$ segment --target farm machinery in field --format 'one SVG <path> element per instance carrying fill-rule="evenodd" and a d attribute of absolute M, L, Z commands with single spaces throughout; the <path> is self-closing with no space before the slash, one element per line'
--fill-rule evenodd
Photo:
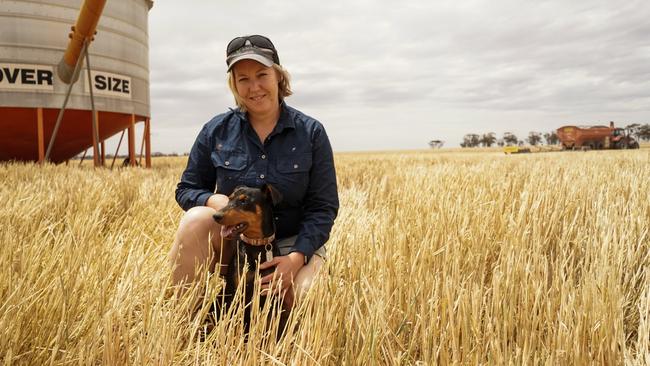
<path fill-rule="evenodd" d="M 557 134 L 563 149 L 569 149 L 573 150 L 580 149 L 634 149 L 639 148 L 639 144 L 629 133 L 626 129 L 614 127 L 614 123 L 611 121 L 609 127 L 605 126 L 599 126 L 579 127 L 570 125 L 561 127 L 557 129 Z"/>

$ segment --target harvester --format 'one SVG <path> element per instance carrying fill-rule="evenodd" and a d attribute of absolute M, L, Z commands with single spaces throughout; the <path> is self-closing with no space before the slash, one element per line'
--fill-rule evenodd
<path fill-rule="evenodd" d="M 614 127 L 614 123 L 610 121 L 610 126 L 592 126 L 586 127 L 568 126 L 564 126 L 557 129 L 557 134 L 563 149 L 634 149 L 639 148 L 639 144 L 629 133 L 626 129 Z"/>

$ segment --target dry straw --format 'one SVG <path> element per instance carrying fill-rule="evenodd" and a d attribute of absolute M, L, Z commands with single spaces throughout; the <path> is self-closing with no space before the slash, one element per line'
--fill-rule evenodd
<path fill-rule="evenodd" d="M 288 332 L 278 342 L 273 335 L 279 323 L 275 309 L 269 306 L 256 312 L 248 340 L 243 336 L 241 307 L 235 306 L 217 323 L 205 340 L 200 340 L 209 301 L 218 295 L 223 284 L 216 276 L 207 276 L 191 290 L 203 295 L 205 307 L 192 317 L 190 296 L 175 300 L 165 259 L 182 212 L 174 201 L 174 187 L 185 163 L 181 158 L 154 160 L 154 169 L 100 170 L 64 166 L 0 165 L 0 360 L 6 365 L 125 365 L 266 364 L 270 365 L 475 364 L 605 365 L 650 363 L 650 199 L 650 152 L 638 151 L 532 154 L 527 156 L 434 152 L 378 154 L 339 154 L 336 158 L 340 187 L 341 209 L 328 248 L 330 256 L 325 271 L 305 301 L 293 312 Z"/>

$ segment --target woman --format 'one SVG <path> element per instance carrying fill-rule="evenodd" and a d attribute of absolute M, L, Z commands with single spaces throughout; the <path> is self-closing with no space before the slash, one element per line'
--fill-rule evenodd
<path fill-rule="evenodd" d="M 332 149 L 324 128 L 318 121 L 286 105 L 284 99 L 292 94 L 287 71 L 280 64 L 278 54 L 272 42 L 262 35 L 236 37 L 227 45 L 228 82 L 238 108 L 216 116 L 203 127 L 192 148 L 187 166 L 176 189 L 176 200 L 186 212 L 180 223 L 175 240 L 169 256 L 175 284 L 186 284 L 198 279 L 201 270 L 215 271 L 217 267 L 221 275 L 225 275 L 234 249 L 221 241 L 221 228 L 213 219 L 213 214 L 227 204 L 229 194 L 239 185 L 259 187 L 268 182 L 282 194 L 283 199 L 274 209 L 277 242 L 281 255 L 262 265 L 261 269 L 275 267 L 275 276 L 262 277 L 262 289 L 267 290 L 276 284 L 273 278 L 285 292 L 285 304 L 292 307 L 294 291 L 299 296 L 307 289 L 324 260 L 326 242 L 338 211 L 338 196 Z"/>

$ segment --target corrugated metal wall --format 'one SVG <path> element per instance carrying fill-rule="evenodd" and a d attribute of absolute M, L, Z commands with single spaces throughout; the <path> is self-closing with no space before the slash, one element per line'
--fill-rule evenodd
<path fill-rule="evenodd" d="M 61 108 L 68 86 L 56 77 L 56 66 L 60 60 L 67 45 L 70 28 L 75 22 L 83 0 L 18 1 L 2 0 L 0 4 L 0 107 Z M 149 88 L 148 15 L 152 2 L 147 0 L 110 0 L 106 4 L 97 28 L 98 33 L 90 48 L 91 67 L 94 72 L 93 81 L 97 109 L 103 111 L 150 116 Z M 69 109 L 90 110 L 89 88 L 84 68 L 79 82 L 75 85 L 68 105 Z M 0 110 L 0 124 L 3 119 Z"/>

